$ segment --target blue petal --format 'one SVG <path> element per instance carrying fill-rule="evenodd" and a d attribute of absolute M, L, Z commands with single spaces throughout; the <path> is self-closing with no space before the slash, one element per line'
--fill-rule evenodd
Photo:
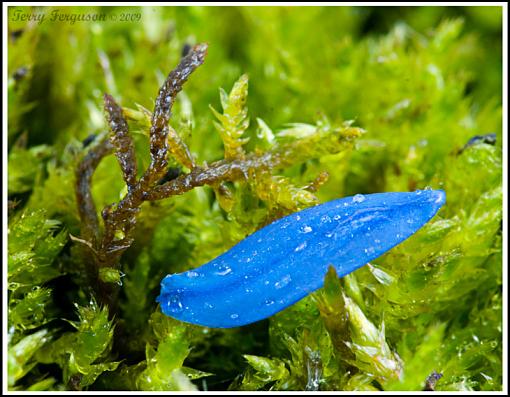
<path fill-rule="evenodd" d="M 240 242 L 228 251 L 200 267 L 186 272 L 166 276 L 161 283 L 161 293 L 157 300 L 161 303 L 162 312 L 179 320 L 204 326 L 226 328 L 245 325 L 268 317 L 282 310 L 323 286 L 324 277 L 330 264 L 334 266 L 339 276 L 344 276 L 374 259 L 409 237 L 431 219 L 445 202 L 445 192 L 440 190 L 424 190 L 424 191 L 359 195 L 331 201 L 284 217 L 257 231 Z"/>

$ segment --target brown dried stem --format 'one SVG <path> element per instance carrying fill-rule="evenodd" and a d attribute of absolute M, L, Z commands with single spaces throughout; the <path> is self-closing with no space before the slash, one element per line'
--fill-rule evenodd
<path fill-rule="evenodd" d="M 137 167 L 135 151 L 133 142 L 128 130 L 128 125 L 122 113 L 121 107 L 117 104 L 112 96 L 108 94 L 104 94 L 104 108 L 108 117 L 108 121 L 111 132 L 110 141 L 115 148 L 115 154 L 117 158 L 123 174 L 123 177 L 129 190 L 133 188 L 136 182 L 137 172 Z"/>
<path fill-rule="evenodd" d="M 105 225 L 105 231 L 99 249 L 100 254 L 99 259 L 100 266 L 111 266 L 117 263 L 119 257 L 133 242 L 132 236 L 137 214 L 146 195 L 165 174 L 167 165 L 169 127 L 168 123 L 171 115 L 171 109 L 177 95 L 182 89 L 183 85 L 194 70 L 204 62 L 207 49 L 207 45 L 201 44 L 195 46 L 181 61 L 177 67 L 172 71 L 159 91 L 152 117 L 152 123 L 150 131 L 150 143 L 151 163 L 140 180 L 129 189 L 128 193 L 118 204 L 115 208 L 107 207 L 102 213 Z M 173 142 L 178 143 L 185 149 L 188 159 L 192 159 L 190 153 L 185 144 L 173 138 Z M 115 126 L 119 125 L 117 118 L 110 117 L 115 120 Z M 186 165 L 190 166 L 194 164 L 190 161 Z M 134 162 L 134 155 L 129 160 Z M 105 98 L 112 98 L 106 95 Z M 116 110 L 114 105 L 112 110 Z M 120 234 L 120 238 L 115 236 Z M 121 115 L 120 111 L 116 112 Z"/>
<path fill-rule="evenodd" d="M 139 183 L 144 187 L 147 188 L 161 178 L 165 174 L 167 163 L 168 141 L 169 128 L 168 123 L 171 116 L 171 109 L 177 95 L 182 89 L 183 84 L 185 83 L 192 72 L 203 63 L 207 52 L 207 44 L 198 44 L 192 48 L 179 64 L 168 76 L 162 87 L 160 88 L 152 116 L 150 134 L 150 143 L 151 163 Z"/>
<path fill-rule="evenodd" d="M 268 153 L 258 156 L 254 155 L 250 156 L 243 160 L 221 160 L 213 163 L 205 167 L 195 167 L 187 174 L 182 175 L 173 180 L 161 185 L 157 186 L 146 195 L 145 199 L 151 201 L 163 199 L 170 196 L 179 195 L 191 190 L 196 187 L 207 185 L 214 186 L 223 181 L 236 181 L 242 179 L 247 179 L 252 171 L 259 168 L 272 167 L 276 167 L 280 164 L 279 156 L 272 153 Z"/>
<path fill-rule="evenodd" d="M 97 250 L 97 244 L 99 240 L 99 223 L 95 206 L 91 192 L 91 180 L 94 172 L 102 159 L 113 151 L 113 147 L 108 140 L 102 140 L 97 145 L 93 146 L 79 164 L 75 172 L 76 180 L 75 191 L 77 203 L 78 211 L 82 227 L 81 232 L 83 239 L 90 242 L 93 247 Z"/>
<path fill-rule="evenodd" d="M 244 159 L 228 160 L 221 160 L 206 166 L 193 168 L 190 173 L 182 175 L 170 181 L 155 187 L 145 195 L 144 199 L 148 201 L 160 200 L 175 195 L 179 195 L 191 190 L 196 187 L 207 185 L 214 187 L 221 182 L 229 181 L 230 182 L 249 178 L 256 171 L 262 169 L 268 169 L 270 170 L 282 168 L 305 161 L 309 156 L 305 149 L 309 146 L 306 139 L 303 139 L 298 142 L 285 145 L 274 150 L 261 154 L 254 153 L 247 155 Z M 335 137 L 335 147 L 325 148 L 330 153 L 337 153 L 352 143 L 353 139 L 357 137 L 361 134 L 360 130 L 356 128 L 347 128 Z"/>
<path fill-rule="evenodd" d="M 110 267 L 118 270 L 120 257 L 132 244 L 137 215 L 143 202 L 163 199 L 170 196 L 182 194 L 198 186 L 209 185 L 217 189 L 222 182 L 246 179 L 256 171 L 262 169 L 276 169 L 301 162 L 324 153 L 337 153 L 361 133 L 359 129 L 347 127 L 335 133 L 320 134 L 285 145 L 264 153 L 252 153 L 242 158 L 221 160 L 201 167 L 196 165 L 188 148 L 173 129 L 168 124 L 171 114 L 171 109 L 177 95 L 192 72 L 203 63 L 207 50 L 207 45 L 202 44 L 194 46 L 170 74 L 159 91 L 151 121 L 150 136 L 150 147 L 151 163 L 138 181 L 134 147 L 122 109 L 109 94 L 105 94 L 104 98 L 106 111 L 111 132 L 110 140 L 103 140 L 89 151 L 76 170 L 76 194 L 79 213 L 82 224 L 82 238 L 90 248 L 89 254 L 96 266 L 90 272 L 97 277 L 101 268 Z M 100 235 L 99 223 L 90 188 L 92 175 L 103 157 L 110 153 L 114 149 L 129 191 L 122 200 L 103 209 L 102 216 L 104 223 L 103 235 Z M 115 313 L 118 285 L 99 281 L 96 286 L 100 301 L 110 306 L 110 315 Z M 167 171 L 168 151 L 179 161 L 191 170 L 188 174 L 183 174 L 163 184 L 159 184 Z"/>

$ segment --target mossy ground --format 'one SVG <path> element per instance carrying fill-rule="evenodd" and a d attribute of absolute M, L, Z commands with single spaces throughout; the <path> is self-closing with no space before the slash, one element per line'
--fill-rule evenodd
<path fill-rule="evenodd" d="M 501 7 L 9 7 L 8 178 L 9 207 L 8 262 L 8 389 L 20 390 L 423 390 L 428 385 L 436 390 L 502 390 L 502 88 Z M 198 266 L 215 257 L 270 220 L 316 203 L 359 193 L 410 191 L 428 187 L 446 190 L 447 204 L 429 224 L 400 246 L 343 279 L 328 273 L 324 288 L 269 319 L 244 327 L 226 330 L 191 326 L 162 315 L 155 301 L 163 276 Z M 82 235 L 74 191 L 75 169 L 89 146 L 82 143 L 92 134 L 105 134 L 102 94 L 107 91 L 121 104 L 128 119 L 140 170 L 149 164 L 148 122 L 142 108 L 153 110 L 158 88 L 179 60 L 185 47 L 200 42 L 209 43 L 208 57 L 179 94 L 170 123 L 199 163 L 263 152 L 286 144 L 302 146 L 296 162 L 277 175 L 266 169 L 251 181 L 196 188 L 186 194 L 142 205 L 132 247 L 120 258 L 121 271 L 103 271 L 102 278 L 121 285 L 115 317 L 96 299 L 81 245 L 69 237 Z M 102 160 L 93 177 L 92 191 L 98 210 L 121 199 L 127 190 L 114 155 Z M 329 132 L 348 130 L 350 125 L 365 131 L 352 148 L 338 152 Z M 72 21 L 72 15 L 105 15 L 105 21 Z M 186 171 L 178 151 L 169 166 Z M 43 22 L 19 20 L 27 15 L 46 14 Z M 56 14 L 71 16 L 65 21 L 51 21 Z M 443 376 L 434 382 L 434 370 Z"/>

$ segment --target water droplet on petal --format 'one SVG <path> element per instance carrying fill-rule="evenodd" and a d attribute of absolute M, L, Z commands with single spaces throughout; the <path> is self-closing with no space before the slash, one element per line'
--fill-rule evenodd
<path fill-rule="evenodd" d="M 167 306 L 168 310 L 173 313 L 178 313 L 182 311 L 183 310 L 183 306 L 179 296 L 177 295 L 173 295 L 168 299 Z"/>
<path fill-rule="evenodd" d="M 190 278 L 195 278 L 199 276 L 199 273 L 195 271 L 191 271 L 187 272 L 187 277 Z"/>
<path fill-rule="evenodd" d="M 292 280 L 291 276 L 288 274 L 287 274 L 279 281 L 274 284 L 275 288 L 279 289 L 284 287 L 288 285 Z"/>
<path fill-rule="evenodd" d="M 364 201 L 365 201 L 365 196 L 361 194 L 357 194 L 353 197 L 352 201 L 356 203 L 360 203 Z"/>
<path fill-rule="evenodd" d="M 300 228 L 299 232 L 305 234 L 312 232 L 313 229 L 309 226 L 307 225 L 305 226 L 301 228 Z"/>
<path fill-rule="evenodd" d="M 364 249 L 365 254 L 369 255 L 374 253 L 375 251 L 373 247 L 369 247 L 369 248 Z"/>
<path fill-rule="evenodd" d="M 306 248 L 307 244 L 306 240 L 305 242 L 304 242 L 297 247 L 296 247 L 294 251 L 297 252 L 301 251 Z"/>
<path fill-rule="evenodd" d="M 331 218 L 327 215 L 325 215 L 321 217 L 321 222 L 324 223 L 329 223 L 331 222 Z"/>
<path fill-rule="evenodd" d="M 268 299 L 265 301 L 266 306 L 270 306 L 270 305 L 274 304 L 274 300 Z"/>
<path fill-rule="evenodd" d="M 230 318 L 235 319 L 236 319 L 240 316 L 238 314 L 234 313 L 235 314 L 232 314 L 231 313 Z"/>
<path fill-rule="evenodd" d="M 220 265 L 219 267 L 218 265 L 218 270 L 216 272 L 217 275 L 223 276 L 228 274 L 232 272 L 232 269 L 227 265 Z"/>

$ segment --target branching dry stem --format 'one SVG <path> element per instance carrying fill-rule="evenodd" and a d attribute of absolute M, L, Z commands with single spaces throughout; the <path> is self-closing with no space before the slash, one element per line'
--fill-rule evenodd
<path fill-rule="evenodd" d="M 201 166 L 197 166 L 189 149 L 169 125 L 172 106 L 183 85 L 194 70 L 203 63 L 207 52 L 207 44 L 200 44 L 193 47 L 170 74 L 160 89 L 151 118 L 150 139 L 150 164 L 139 179 L 133 141 L 129 134 L 127 122 L 122 110 L 111 95 L 104 94 L 104 106 L 110 130 L 109 139 L 104 139 L 91 148 L 79 165 L 76 171 L 76 195 L 79 214 L 81 221 L 81 241 L 90 248 L 87 259 L 93 261 L 94 267 L 90 272 L 93 278 L 92 284 L 97 286 L 96 291 L 101 302 L 109 305 L 111 314 L 115 314 L 118 289 L 116 284 L 104 282 L 99 278 L 99 269 L 107 267 L 119 270 L 121 255 L 132 245 L 137 216 L 144 201 L 154 201 L 185 193 L 196 187 L 208 185 L 216 189 L 222 182 L 248 179 L 257 169 L 277 169 L 304 161 L 310 157 L 310 153 L 306 149 L 309 143 L 306 139 L 278 147 L 274 150 L 263 153 L 252 153 L 236 159 L 221 160 Z M 103 229 L 101 234 L 96 208 L 91 193 L 91 181 L 93 173 L 102 159 L 111 152 L 115 153 L 128 189 L 127 193 L 121 201 L 105 207 L 102 211 Z M 184 166 L 190 169 L 189 173 L 180 175 L 164 184 L 160 182 L 167 172 L 169 152 Z M 357 129 L 348 129 L 337 134 L 333 146 L 325 146 L 325 151 L 332 152 L 341 150 L 360 134 Z"/>

